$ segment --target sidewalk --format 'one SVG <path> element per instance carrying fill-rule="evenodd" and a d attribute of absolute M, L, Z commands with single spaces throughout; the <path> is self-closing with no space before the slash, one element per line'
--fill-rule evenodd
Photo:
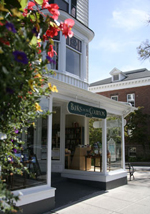
<path fill-rule="evenodd" d="M 53 213 L 58 214 L 113 214 L 149 214 L 150 212 L 150 168 L 140 167 L 135 167 L 136 172 L 134 173 L 135 179 L 135 180 L 128 181 L 128 184 L 111 190 L 105 191 L 93 191 L 93 193 L 89 194 L 86 196 L 80 198 L 80 194 L 77 200 L 73 202 L 71 202 L 62 207 L 55 209 L 47 214 Z M 64 198 L 65 196 L 66 192 L 64 192 Z M 82 189 L 79 190 L 82 192 Z M 73 192 L 72 190 L 72 194 L 74 194 Z"/>

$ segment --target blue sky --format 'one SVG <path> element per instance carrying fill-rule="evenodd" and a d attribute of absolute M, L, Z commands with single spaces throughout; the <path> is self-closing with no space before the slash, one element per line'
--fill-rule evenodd
<path fill-rule="evenodd" d="M 127 71 L 136 69 L 145 68 L 150 69 L 150 60 L 143 61 L 139 60 L 139 57 L 137 53 L 137 47 L 144 41 L 150 37 L 150 24 L 147 23 L 147 21 L 150 16 L 150 0 L 89 0 L 89 27 L 94 31 L 95 35 L 94 39 L 90 42 L 89 47 L 89 82 L 91 83 L 103 79 L 110 77 L 110 71 L 115 67 L 122 71 Z"/>

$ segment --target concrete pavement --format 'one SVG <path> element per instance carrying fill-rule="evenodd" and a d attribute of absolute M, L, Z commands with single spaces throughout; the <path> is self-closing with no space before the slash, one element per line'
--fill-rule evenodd
<path fill-rule="evenodd" d="M 114 214 L 149 214 L 150 212 L 150 168 L 149 168 L 140 167 L 135 169 L 138 170 L 134 173 L 135 179 L 130 181 L 128 181 L 128 184 L 111 190 L 105 191 L 91 191 L 91 195 L 90 193 L 86 196 L 80 197 L 80 194 L 76 201 L 70 202 L 64 206 L 58 207 L 52 211 L 47 213 L 48 214 L 52 213 L 59 214 Z M 64 197 L 66 193 L 67 192 L 64 192 Z M 73 190 L 72 193 L 73 195 Z"/>

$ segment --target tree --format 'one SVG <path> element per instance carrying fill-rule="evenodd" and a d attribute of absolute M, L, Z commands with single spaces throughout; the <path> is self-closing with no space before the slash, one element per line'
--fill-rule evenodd
<path fill-rule="evenodd" d="M 94 128 L 93 125 L 94 122 L 98 120 L 96 119 L 90 119 L 89 122 L 89 141 L 91 146 L 93 146 L 93 144 L 98 142 L 102 143 L 102 129 L 100 128 Z"/>
<path fill-rule="evenodd" d="M 43 117 L 50 114 L 50 112 L 45 112 L 41 109 L 40 102 L 41 96 L 45 96 L 48 98 L 51 92 L 58 92 L 56 86 L 48 82 L 48 75 L 55 73 L 47 70 L 47 63 L 56 63 L 53 59 L 54 54 L 57 54 L 53 48 L 53 37 L 57 35 L 60 30 L 65 37 L 74 35 L 71 30 L 74 24 L 74 20 L 68 19 L 66 20 L 58 26 L 54 20 L 57 20 L 59 15 L 59 8 L 57 4 L 49 4 L 47 0 L 37 0 L 33 1 L 21 0 L 2 0 L 0 4 L 0 85 L 0 163 L 0 210 L 6 213 L 16 212 L 17 208 L 15 204 L 19 197 L 12 194 L 7 185 L 7 177 L 13 174 L 23 174 L 24 171 L 28 172 L 28 170 L 15 155 L 15 152 L 21 150 L 21 145 L 24 143 L 18 139 L 18 135 L 23 132 L 24 128 L 27 128 L 31 126 L 35 126 L 33 121 L 37 118 L 43 116 Z M 49 15 L 43 14 L 43 9 L 49 10 Z M 14 161 L 20 166 L 20 170 L 13 165 Z M 43 59 L 42 53 L 46 52 L 46 58 Z"/>
<path fill-rule="evenodd" d="M 141 60 L 144 60 L 149 59 L 150 55 L 150 45 L 149 40 L 145 40 L 147 41 L 141 43 L 141 45 L 137 48 L 138 54 Z"/>
<path fill-rule="evenodd" d="M 149 124 L 150 116 L 148 114 L 144 114 L 142 111 L 142 108 L 139 108 L 139 109 L 129 114 L 126 119 L 127 120 L 127 124 L 125 128 L 125 134 L 126 140 L 128 143 L 139 144 L 137 145 L 142 145 L 144 153 L 145 155 L 146 150 L 146 146 L 150 139 L 150 136 L 147 124 Z"/>

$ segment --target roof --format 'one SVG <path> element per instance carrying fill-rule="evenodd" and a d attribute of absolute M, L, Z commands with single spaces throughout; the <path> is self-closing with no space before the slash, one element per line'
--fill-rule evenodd
<path fill-rule="evenodd" d="M 119 81 L 117 81 L 117 82 L 121 82 L 133 80 L 138 79 L 150 77 L 150 71 L 145 68 L 141 69 L 134 70 L 123 72 L 121 73 L 124 74 L 125 78 Z M 89 86 L 90 87 L 100 85 L 108 84 L 112 83 L 116 83 L 116 80 L 115 82 L 112 81 L 112 77 L 105 79 L 91 83 Z"/>
<path fill-rule="evenodd" d="M 91 92 L 66 83 L 55 79 L 52 77 L 48 77 L 52 85 L 56 85 L 58 90 L 58 93 L 54 93 L 52 94 L 53 102 L 60 102 L 62 101 L 68 103 L 66 102 L 72 101 L 77 102 L 94 107 L 101 108 L 105 109 L 107 112 L 111 114 L 122 115 L 125 117 L 131 112 L 132 112 L 137 109 L 136 108 L 126 104 L 125 103 L 117 102 L 116 101 L 101 95 L 94 93 Z"/>

